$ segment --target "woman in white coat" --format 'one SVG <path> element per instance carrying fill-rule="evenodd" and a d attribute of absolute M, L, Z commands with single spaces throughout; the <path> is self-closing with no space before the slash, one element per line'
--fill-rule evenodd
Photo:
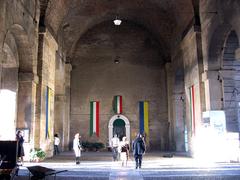
<path fill-rule="evenodd" d="M 77 135 L 76 133 L 73 141 L 73 149 L 75 153 L 76 160 L 76 164 L 80 164 L 81 149 L 82 149 L 80 141 L 80 137 L 81 137 L 79 134 L 78 132 Z"/>

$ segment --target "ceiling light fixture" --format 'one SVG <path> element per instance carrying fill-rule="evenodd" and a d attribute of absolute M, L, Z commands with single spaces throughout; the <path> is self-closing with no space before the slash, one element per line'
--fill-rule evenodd
<path fill-rule="evenodd" d="M 120 20 L 117 16 L 115 20 L 113 20 L 114 24 L 114 25 L 118 26 L 121 25 L 122 20 Z"/>
<path fill-rule="evenodd" d="M 119 64 L 120 63 L 119 58 L 121 57 L 117 56 L 116 57 L 114 61 L 115 64 Z"/>

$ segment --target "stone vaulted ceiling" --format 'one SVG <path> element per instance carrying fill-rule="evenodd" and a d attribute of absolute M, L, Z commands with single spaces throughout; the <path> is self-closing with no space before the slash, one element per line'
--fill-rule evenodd
<path fill-rule="evenodd" d="M 57 38 L 62 37 L 65 45 L 68 57 L 71 58 L 74 52 L 80 37 L 90 29 L 103 22 L 112 20 L 117 16 L 123 20 L 123 23 L 130 22 L 141 25 L 154 35 L 154 36 L 159 42 L 163 53 L 165 53 L 165 57 L 169 57 L 169 54 L 174 44 L 181 36 L 181 35 L 187 26 L 191 21 L 193 17 L 193 9 L 192 0 L 40 0 L 45 3 L 48 1 L 45 17 L 45 23 Z"/>

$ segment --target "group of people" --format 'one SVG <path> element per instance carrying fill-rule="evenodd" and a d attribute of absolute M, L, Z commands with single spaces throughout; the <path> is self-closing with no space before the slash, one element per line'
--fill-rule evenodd
<path fill-rule="evenodd" d="M 116 133 L 113 138 L 111 140 L 111 146 L 112 150 L 113 160 L 116 161 L 120 158 L 122 162 L 122 166 L 127 166 L 127 164 L 129 157 L 129 153 L 130 147 L 126 137 L 122 137 L 122 141 L 120 141 Z M 133 156 L 135 160 L 136 165 L 136 169 L 141 168 L 142 164 L 142 157 L 144 154 L 146 149 L 144 140 L 143 135 L 139 133 L 133 142 L 132 145 Z M 78 133 L 74 135 L 73 145 L 73 149 L 75 154 L 76 160 L 75 158 L 76 164 L 80 164 L 80 161 L 82 146 L 80 139 L 81 137 L 79 133 Z M 18 144 L 18 150 L 17 155 L 19 163 L 22 164 L 23 162 L 24 150 L 23 146 L 24 140 L 22 133 L 22 131 L 17 131 L 16 135 L 16 139 Z M 56 133 L 54 136 L 54 155 L 60 154 L 59 153 L 59 149 L 58 147 L 60 143 L 60 139 Z"/>
<path fill-rule="evenodd" d="M 117 161 L 120 155 L 120 159 L 122 162 L 122 166 L 127 166 L 127 162 L 129 158 L 129 148 L 130 150 L 129 143 L 124 135 L 124 137 L 122 139 L 122 141 L 120 141 L 116 133 L 113 138 L 111 140 L 111 144 L 113 159 L 115 161 Z M 133 154 L 135 161 L 136 165 L 136 169 L 139 168 L 141 168 L 142 164 L 142 159 L 143 155 L 145 152 L 146 148 L 143 136 L 139 133 L 134 141 L 133 140 L 132 147 Z"/>
<path fill-rule="evenodd" d="M 20 130 L 18 130 L 16 134 L 16 139 L 18 147 L 17 150 L 17 158 L 18 158 L 17 160 L 19 165 L 22 165 L 23 163 L 23 158 L 25 155 L 24 148 L 23 144 L 24 146 L 24 141 L 23 132 Z M 54 137 L 54 155 L 56 155 L 60 153 L 59 149 L 60 139 L 58 136 L 58 134 L 55 134 Z"/>
<path fill-rule="evenodd" d="M 112 151 L 113 161 L 117 161 L 119 159 L 121 160 L 122 166 L 127 166 L 127 164 L 129 157 L 129 153 L 130 147 L 126 137 L 122 137 L 122 141 L 120 141 L 116 133 L 113 138 L 111 140 L 111 145 Z M 132 144 L 132 148 L 133 154 L 135 161 L 136 165 L 136 169 L 141 168 L 142 166 L 142 158 L 146 150 L 146 148 L 143 136 L 139 133 L 135 139 Z M 75 154 L 75 158 L 76 164 L 80 164 L 80 159 L 81 155 L 82 145 L 80 139 L 81 137 L 78 132 L 77 134 L 75 134 L 73 142 L 73 149 Z"/>
<path fill-rule="evenodd" d="M 120 158 L 122 162 L 122 166 L 127 166 L 127 161 L 129 157 L 129 152 L 130 146 L 129 148 L 129 143 L 124 135 L 124 137 L 122 137 L 122 141 L 121 142 L 117 136 L 117 134 L 115 134 L 113 138 L 111 140 L 111 146 L 112 150 L 113 160 L 116 161 Z"/>

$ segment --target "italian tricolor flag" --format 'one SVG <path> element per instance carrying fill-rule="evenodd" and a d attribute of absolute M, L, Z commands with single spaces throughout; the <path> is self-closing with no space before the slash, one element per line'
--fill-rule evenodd
<path fill-rule="evenodd" d="M 95 133 L 99 138 L 99 102 L 97 101 L 91 101 L 90 104 L 90 136 L 91 136 Z"/>
<path fill-rule="evenodd" d="M 121 114 L 122 112 L 122 96 L 118 95 L 119 96 L 114 96 L 114 112 L 118 114 Z"/>

